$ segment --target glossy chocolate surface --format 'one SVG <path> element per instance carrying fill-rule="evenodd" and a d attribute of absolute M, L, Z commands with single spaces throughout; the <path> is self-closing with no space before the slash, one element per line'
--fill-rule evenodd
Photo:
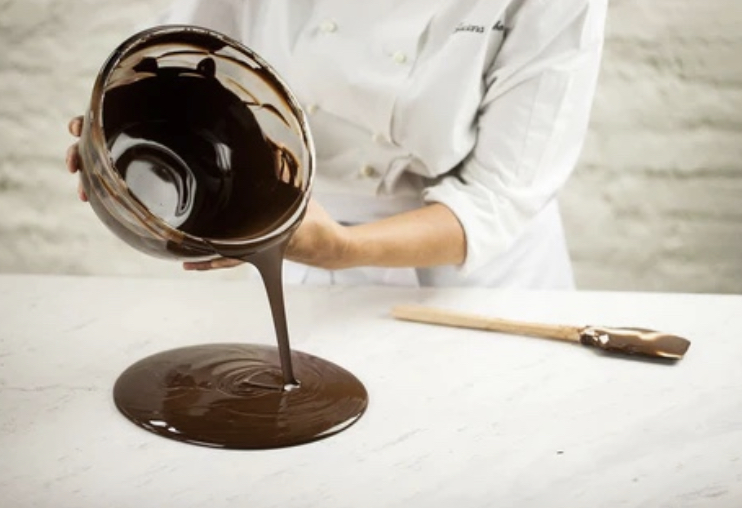
<path fill-rule="evenodd" d="M 640 328 L 629 328 L 595 327 L 591 326 L 580 330 L 580 341 L 584 344 L 598 347 L 605 350 L 651 357 L 674 359 L 681 359 L 691 345 L 687 339 L 666 333 Z"/>
<path fill-rule="evenodd" d="M 352 374 L 327 361 L 291 350 L 284 306 L 281 272 L 284 250 L 302 218 L 308 197 L 314 152 L 300 112 L 278 78 L 259 64 L 257 56 L 242 68 L 261 87 L 282 98 L 279 106 L 261 102 L 231 76 L 217 80 L 218 65 L 241 66 L 243 61 L 225 49 L 250 52 L 220 35 L 191 27 L 146 31 L 138 41 L 154 50 L 162 46 L 161 59 L 144 55 L 132 65 L 110 69 L 123 75 L 102 94 L 102 125 L 106 154 L 103 158 L 95 131 L 85 130 L 80 146 L 83 163 L 83 182 L 95 212 L 108 227 L 131 246 L 151 255 L 181 259 L 227 257 L 251 262 L 261 274 L 270 303 L 278 347 L 237 344 L 213 344 L 166 351 L 137 362 L 122 374 L 113 390 L 117 408 L 134 423 L 156 434 L 190 443 L 214 447 L 248 449 L 284 447 L 314 441 L 346 429 L 364 413 L 368 399 L 365 388 Z M 292 124 L 280 111 L 292 111 L 304 137 L 300 155 L 290 150 Z M 257 118 L 261 113 L 272 134 L 284 132 L 283 141 L 274 139 Z M 193 66 L 178 63 L 201 54 Z"/>
<path fill-rule="evenodd" d="M 342 431 L 358 420 L 367 407 L 367 393 L 362 384 L 349 372 L 328 361 L 297 351 L 292 353 L 296 374 L 301 383 L 298 387 L 284 387 L 280 362 L 275 348 L 266 346 L 231 344 L 213 344 L 188 347 L 162 352 L 135 363 L 120 376 L 114 387 L 115 402 L 120 411 L 139 426 L 164 437 L 206 446 L 237 449 L 277 448 L 315 441 Z"/>
<path fill-rule="evenodd" d="M 134 197 L 155 216 L 179 231 L 202 239 L 241 240 L 261 237 L 283 224 L 302 202 L 303 192 L 295 182 L 298 172 L 295 159 L 283 156 L 263 133 L 250 109 L 208 72 L 214 63 L 206 57 L 195 71 L 185 68 L 169 68 L 158 70 L 155 63 L 148 65 L 152 70 L 146 78 L 109 90 L 104 97 L 104 128 L 113 164 Z M 260 249 L 261 245 L 247 245 L 238 256 Z M 169 247 L 178 250 L 177 242 L 170 242 Z"/>

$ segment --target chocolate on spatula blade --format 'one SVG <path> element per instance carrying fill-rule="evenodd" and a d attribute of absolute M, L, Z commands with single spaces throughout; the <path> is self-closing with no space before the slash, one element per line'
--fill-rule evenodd
<path fill-rule="evenodd" d="M 681 359 L 690 347 L 690 340 L 674 335 L 647 329 L 628 327 L 607 327 L 587 326 L 580 331 L 580 342 L 585 345 L 598 347 L 607 351 L 635 355 L 672 359 Z"/>

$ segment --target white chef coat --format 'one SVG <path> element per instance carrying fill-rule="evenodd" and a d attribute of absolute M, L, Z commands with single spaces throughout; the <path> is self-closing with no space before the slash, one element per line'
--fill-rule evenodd
<path fill-rule="evenodd" d="M 420 269 L 356 269 L 331 272 L 289 264 L 288 280 L 327 283 L 375 283 L 425 285 L 469 285 L 532 288 L 571 288 L 572 272 L 555 195 L 574 169 L 585 136 L 600 63 L 607 0 L 181 0 L 175 4 L 164 22 L 202 25 L 228 34 L 257 52 L 278 71 L 304 106 L 315 143 L 317 160 L 313 195 L 337 221 L 350 224 L 371 221 L 435 201 L 452 209 L 466 235 L 466 259 L 463 265 Z"/>

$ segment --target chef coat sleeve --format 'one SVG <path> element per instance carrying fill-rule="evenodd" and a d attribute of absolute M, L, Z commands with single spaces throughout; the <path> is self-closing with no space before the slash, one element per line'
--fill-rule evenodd
<path fill-rule="evenodd" d="M 465 262 L 460 268 L 465 274 L 481 268 L 510 247 L 533 218 L 554 198 L 575 167 L 586 132 L 601 58 L 607 0 L 534 1 L 521 2 L 522 7 L 512 15 L 500 51 L 483 77 L 484 94 L 477 122 L 477 141 L 471 153 L 460 166 L 423 192 L 426 202 L 441 202 L 453 211 L 465 231 L 467 252 Z"/>
<path fill-rule="evenodd" d="M 243 4 L 243 0 L 176 0 L 160 17 L 159 24 L 165 25 L 170 24 L 188 24 L 200 26 L 220 32 L 239 41 L 243 34 L 241 25 Z"/>

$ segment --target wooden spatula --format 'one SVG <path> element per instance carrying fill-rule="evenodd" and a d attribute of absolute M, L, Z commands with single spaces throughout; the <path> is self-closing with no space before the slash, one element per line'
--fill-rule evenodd
<path fill-rule="evenodd" d="M 690 346 L 690 341 L 678 336 L 641 328 L 554 325 L 501 319 L 453 311 L 413 305 L 401 305 L 392 308 L 392 314 L 396 319 L 441 325 L 486 330 L 510 334 L 540 337 L 580 343 L 587 346 L 594 346 L 611 352 L 677 360 L 682 358 Z"/>

